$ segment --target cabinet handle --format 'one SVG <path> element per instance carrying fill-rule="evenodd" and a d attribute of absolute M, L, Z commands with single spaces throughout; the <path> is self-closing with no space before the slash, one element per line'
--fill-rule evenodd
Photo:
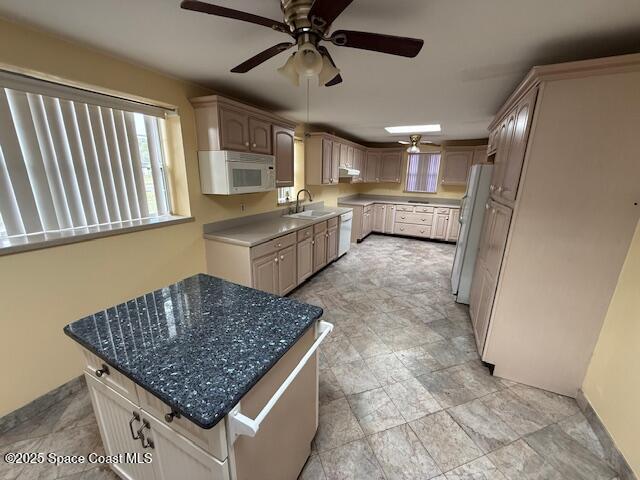
<path fill-rule="evenodd" d="M 277 247 L 281 247 L 281 243 L 279 243 L 278 242 Z"/>
<path fill-rule="evenodd" d="M 501 186 L 502 187 L 498 187 L 497 192 L 500 193 L 503 191 L 503 187 Z"/>
<path fill-rule="evenodd" d="M 97 377 L 101 377 L 104 375 L 109 375 L 110 373 L 110 371 L 107 365 L 106 364 L 102 364 L 101 368 L 95 371 L 96 378 Z"/>
<path fill-rule="evenodd" d="M 488 203 L 485 205 L 485 210 L 488 210 L 490 207 Z"/>
<path fill-rule="evenodd" d="M 274 260 L 274 263 L 278 263 L 278 259 L 277 256 Z"/>
<path fill-rule="evenodd" d="M 256 147 L 256 143 L 253 143 L 252 146 L 253 147 L 255 148 Z"/>
<path fill-rule="evenodd" d="M 492 193 L 495 189 L 495 186 L 494 185 L 490 185 L 489 191 L 490 190 Z"/>
<path fill-rule="evenodd" d="M 245 142 L 245 146 L 249 146 L 249 142 Z"/>
<path fill-rule="evenodd" d="M 174 410 L 171 410 L 171 412 L 166 414 L 165 414 L 164 418 L 167 423 L 171 423 L 172 422 L 174 418 L 181 418 L 181 417 L 180 413 Z"/>
<path fill-rule="evenodd" d="M 315 241 L 312 241 L 311 244 L 314 245 L 315 243 Z"/>
<path fill-rule="evenodd" d="M 155 447 L 154 442 L 146 437 L 143 432 L 144 428 L 151 430 L 149 422 L 145 419 L 142 420 L 142 425 L 140 429 L 138 429 L 137 433 L 141 442 L 143 449 L 149 448 L 154 449 Z"/>
<path fill-rule="evenodd" d="M 132 417 L 129 422 L 129 426 L 131 434 L 133 440 L 138 440 L 139 438 L 134 432 L 133 426 L 133 422 L 136 421 L 140 421 L 140 417 L 138 413 L 139 412 L 134 411 Z"/>
<path fill-rule="evenodd" d="M 282 254 L 280 257 L 280 260 L 284 260 L 284 256 Z"/>

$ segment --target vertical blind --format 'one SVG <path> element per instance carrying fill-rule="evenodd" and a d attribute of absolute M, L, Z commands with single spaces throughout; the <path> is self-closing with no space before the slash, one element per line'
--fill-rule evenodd
<path fill-rule="evenodd" d="M 410 192 L 437 193 L 437 184 L 441 157 L 440 153 L 420 153 L 418 154 L 410 154 L 408 158 L 406 190 Z"/>
<path fill-rule="evenodd" d="M 127 222 L 169 214 L 160 131 L 162 119 L 152 114 L 114 108 L 107 102 L 103 105 L 71 100 L 72 96 L 56 97 L 7 87 L 8 83 L 0 80 L 0 236 L 12 236 L 46 232 L 54 232 L 103 225 L 120 226 Z"/>

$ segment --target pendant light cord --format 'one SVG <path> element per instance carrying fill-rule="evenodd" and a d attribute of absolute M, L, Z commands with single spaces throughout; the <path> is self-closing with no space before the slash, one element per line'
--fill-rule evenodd
<path fill-rule="evenodd" d="M 306 88 L 307 86 L 306 99 L 306 111 L 307 109 L 306 116 L 306 121 L 308 127 L 309 121 L 309 112 L 310 92 L 310 80 L 311 79 L 307 78 L 307 83 Z"/>

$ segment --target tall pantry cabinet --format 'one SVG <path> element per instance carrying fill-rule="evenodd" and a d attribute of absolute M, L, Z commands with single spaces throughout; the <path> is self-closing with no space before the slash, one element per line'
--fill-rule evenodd
<path fill-rule="evenodd" d="M 636 54 L 533 68 L 499 113 L 491 126 L 489 155 L 493 156 L 495 165 L 471 290 L 470 310 L 478 347 L 483 361 L 495 365 L 495 375 L 574 397 L 581 385 L 634 231 L 640 217 L 640 167 L 637 134 L 640 128 L 640 55 Z"/>

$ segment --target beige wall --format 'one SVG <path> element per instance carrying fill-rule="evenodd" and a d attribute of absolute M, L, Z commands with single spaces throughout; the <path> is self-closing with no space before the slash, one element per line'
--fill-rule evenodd
<path fill-rule="evenodd" d="M 276 206 L 276 192 L 228 197 L 203 196 L 199 192 L 194 116 L 188 98 L 212 93 L 201 87 L 174 79 L 120 60 L 106 54 L 71 43 L 42 32 L 0 19 L 0 63 L 145 98 L 179 107 L 180 119 L 168 122 L 170 175 L 176 213 L 194 215 L 196 222 L 106 238 L 31 252 L 0 257 L 0 316 L 2 336 L 0 343 L 0 362 L 3 366 L 0 411 L 1 416 L 23 405 L 74 377 L 80 373 L 80 359 L 74 344 L 61 332 L 64 325 L 83 316 L 204 270 L 204 249 L 201 224 L 221 219 L 271 210 Z"/>
<path fill-rule="evenodd" d="M 640 431 L 640 236 L 640 223 L 639 223 L 621 273 L 597 344 L 583 385 L 584 393 L 636 474 L 640 477 L 640 445 L 638 436 Z"/>

